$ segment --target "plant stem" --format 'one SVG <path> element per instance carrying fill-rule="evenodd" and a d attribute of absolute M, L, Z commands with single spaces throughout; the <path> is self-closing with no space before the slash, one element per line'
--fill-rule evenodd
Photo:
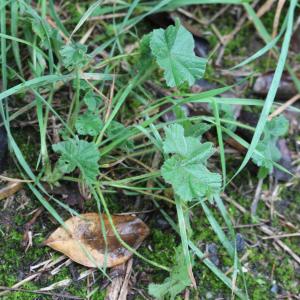
<path fill-rule="evenodd" d="M 188 242 L 189 240 L 188 236 L 189 222 L 189 218 L 188 213 L 184 213 L 183 208 L 184 203 L 179 197 L 175 196 L 175 200 L 177 212 L 178 220 L 178 225 L 181 238 L 184 256 L 186 261 L 187 269 L 189 275 L 194 288 L 196 288 L 196 283 L 192 270 L 192 264 L 189 251 L 189 247 Z"/>

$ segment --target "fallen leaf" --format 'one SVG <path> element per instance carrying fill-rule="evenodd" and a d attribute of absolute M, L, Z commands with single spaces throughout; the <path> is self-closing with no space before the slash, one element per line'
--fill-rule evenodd
<path fill-rule="evenodd" d="M 106 215 L 102 214 L 102 218 L 104 225 L 103 230 L 101 224 L 101 219 L 98 213 L 88 213 L 73 217 L 65 221 L 65 227 L 60 227 L 53 232 L 44 244 L 56 250 L 61 252 L 76 262 L 88 267 L 101 267 L 105 265 L 105 261 L 107 267 L 112 267 L 124 263 L 132 256 L 131 252 L 122 246 L 115 235 Z M 113 215 L 113 222 L 119 234 L 125 243 L 136 249 L 140 246 L 143 241 L 149 234 L 149 229 L 145 223 L 136 217 L 127 215 Z M 106 232 L 107 244 L 106 244 L 103 235 L 104 227 Z M 107 254 L 104 253 L 107 245 Z"/>
<path fill-rule="evenodd" d="M 8 184 L 7 185 L 0 189 L 0 200 L 8 198 L 8 197 L 13 195 L 19 191 L 23 186 L 24 185 L 20 182 L 12 182 Z"/>

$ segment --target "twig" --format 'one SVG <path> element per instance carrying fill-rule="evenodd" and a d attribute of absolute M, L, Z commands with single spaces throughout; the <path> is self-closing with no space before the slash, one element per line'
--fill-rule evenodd
<path fill-rule="evenodd" d="M 257 206 L 260 198 L 262 188 L 263 180 L 264 179 L 259 179 L 258 184 L 256 189 L 255 194 L 253 201 L 251 205 L 251 215 L 254 216 L 256 215 Z"/>
<path fill-rule="evenodd" d="M 41 273 L 36 273 L 34 274 L 33 274 L 27 277 L 21 281 L 12 286 L 13 289 L 20 287 L 18 286 L 21 286 L 27 282 L 28 282 L 41 275 L 39 274 Z M 6 290 L 11 288 L 7 288 L 7 289 L 2 291 L 1 293 L 0 291 L 0 297 L 10 292 L 8 291 L 10 290 Z"/>
<path fill-rule="evenodd" d="M 240 262 L 242 262 L 246 260 L 249 256 L 251 253 L 250 251 L 247 251 L 240 260 Z M 234 267 L 232 267 L 226 271 L 225 274 L 226 276 L 233 272 L 234 271 Z"/>
<path fill-rule="evenodd" d="M 73 280 L 69 278 L 66 278 L 66 279 L 56 282 L 46 287 L 40 289 L 39 291 L 49 291 L 57 288 L 69 286 L 72 282 Z M 95 269 L 89 269 L 85 271 L 81 272 L 77 280 L 78 281 L 79 281 L 85 278 L 94 272 L 95 272 Z"/>
<path fill-rule="evenodd" d="M 94 21 L 105 20 L 115 18 L 122 17 L 126 16 L 126 13 L 116 13 L 114 14 L 107 14 L 99 16 L 95 16 L 88 19 L 87 21 L 89 22 Z"/>
<path fill-rule="evenodd" d="M 123 283 L 123 284 L 120 291 L 119 298 L 118 300 L 126 300 L 127 298 L 128 290 L 129 280 L 131 276 L 132 270 L 133 260 L 132 258 L 128 261 L 125 277 Z"/>
<path fill-rule="evenodd" d="M 85 44 L 88 39 L 92 33 L 95 27 L 95 23 L 94 25 L 90 27 L 80 40 L 79 43 L 84 44 Z"/>
<path fill-rule="evenodd" d="M 257 16 L 260 18 L 266 13 L 270 11 L 271 8 L 275 1 L 276 0 L 269 0 L 267 1 L 261 6 L 257 12 Z"/>
<path fill-rule="evenodd" d="M 277 182 L 272 192 L 270 199 L 271 205 L 270 210 L 270 214 L 271 220 L 273 219 L 275 210 L 274 206 L 274 202 L 277 197 L 279 189 L 279 184 L 278 186 Z"/>
<path fill-rule="evenodd" d="M 22 179 L 12 178 L 1 175 L 0 176 L 0 180 L 10 182 L 19 182 L 30 183 L 35 181 L 32 180 L 28 180 Z"/>
<path fill-rule="evenodd" d="M 229 8 L 233 8 L 232 7 L 231 5 L 226 5 L 223 7 L 208 20 L 205 25 L 209 25 L 214 22 L 217 18 L 224 14 Z"/>
<path fill-rule="evenodd" d="M 35 294 L 47 295 L 64 299 L 72 299 L 76 300 L 85 299 L 83 298 L 78 296 L 74 296 L 65 294 L 57 293 L 46 292 L 41 291 L 29 290 L 18 288 L 14 288 L 4 287 L 0 286 L 0 290 L 4 291 L 13 292 L 21 292 Z"/>
<path fill-rule="evenodd" d="M 284 238 L 295 237 L 300 237 L 300 232 L 295 233 L 287 234 L 278 235 L 263 237 L 261 238 L 265 240 L 270 239 Z"/>
<path fill-rule="evenodd" d="M 269 121 L 273 118 L 280 114 L 290 106 L 300 99 L 300 94 L 297 94 L 287 101 L 282 105 L 276 109 L 273 113 L 269 115 L 268 119 Z"/>
<path fill-rule="evenodd" d="M 285 244 L 280 240 L 277 238 L 273 236 L 275 236 L 274 232 L 273 232 L 266 226 L 262 226 L 261 225 L 260 230 L 270 236 L 272 236 L 275 241 L 278 245 L 279 246 L 286 252 L 299 264 L 300 264 L 300 257 L 296 254 Z"/>
<path fill-rule="evenodd" d="M 276 11 L 274 19 L 273 26 L 272 38 L 274 39 L 277 34 L 278 30 L 279 23 L 282 10 L 284 5 L 286 1 L 287 0 L 279 0 L 278 2 Z"/>
<path fill-rule="evenodd" d="M 126 295 L 125 298 L 120 298 L 120 291 L 122 287 L 124 279 L 123 277 L 125 273 L 125 264 L 122 264 L 114 267 L 114 271 L 115 271 L 121 275 L 115 277 L 111 282 L 108 288 L 107 289 L 107 293 L 105 299 L 106 300 L 126 300 Z"/>
<path fill-rule="evenodd" d="M 24 247 L 28 244 L 27 248 L 26 248 L 25 252 L 27 251 L 30 245 L 29 240 L 30 242 L 29 233 L 29 232 L 32 226 L 36 221 L 37 219 L 43 211 L 44 209 L 42 206 L 35 211 L 33 216 L 31 220 L 24 225 L 24 232 L 23 237 L 22 244 Z"/>

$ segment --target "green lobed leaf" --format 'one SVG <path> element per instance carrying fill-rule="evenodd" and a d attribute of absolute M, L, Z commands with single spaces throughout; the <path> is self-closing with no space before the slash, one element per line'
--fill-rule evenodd
<path fill-rule="evenodd" d="M 229 104 L 224 104 L 224 103 L 219 105 L 220 111 L 220 113 L 221 117 L 225 119 L 230 121 L 234 121 L 236 120 L 234 106 Z M 229 123 L 225 123 L 225 127 L 227 128 L 233 132 L 235 132 L 235 131 L 237 127 L 235 124 Z"/>
<path fill-rule="evenodd" d="M 177 21 L 176 22 L 175 26 L 171 25 L 166 30 L 162 29 L 158 29 L 153 31 L 150 38 L 150 46 L 152 53 L 155 57 L 157 62 L 162 69 L 164 69 L 164 76 L 169 87 L 178 86 L 184 82 L 188 82 L 190 86 L 194 83 L 196 79 L 203 77 L 205 71 L 206 59 L 197 57 L 194 52 L 194 40 L 192 34 L 188 31 Z"/>
<path fill-rule="evenodd" d="M 63 63 L 65 67 L 71 69 L 77 67 L 75 68 L 80 68 L 84 66 L 88 61 L 89 57 L 87 54 L 87 47 L 84 45 L 77 43 L 72 44 L 64 45 L 60 51 L 61 56 L 62 56 Z"/>
<path fill-rule="evenodd" d="M 205 123 L 202 123 L 198 124 L 192 124 L 186 128 L 185 129 L 185 134 L 186 136 L 190 136 L 198 138 L 201 140 L 203 134 L 208 131 L 211 127 L 211 125 Z"/>
<path fill-rule="evenodd" d="M 288 130 L 289 123 L 287 119 L 283 116 L 278 117 L 274 118 L 266 124 L 263 133 L 263 138 L 259 142 L 256 148 L 260 155 L 256 152 L 252 155 L 252 159 L 255 164 L 260 167 L 263 167 L 269 171 L 269 172 L 273 170 L 273 162 L 279 161 L 281 157 L 281 154 L 276 144 L 279 137 L 284 135 Z"/>
<path fill-rule="evenodd" d="M 191 281 L 188 274 L 187 269 L 182 251 L 177 249 L 176 256 L 176 265 L 173 267 L 169 277 L 165 279 L 162 284 L 155 284 L 151 283 L 148 287 L 148 291 L 151 296 L 155 297 L 155 299 L 166 299 L 166 296 L 169 295 L 168 299 L 172 300 L 187 287 L 191 286 Z"/>
<path fill-rule="evenodd" d="M 140 43 L 140 55 L 138 64 L 138 68 L 140 69 L 144 69 L 144 68 L 149 66 L 154 63 L 154 58 L 151 52 L 150 46 L 150 42 L 152 34 L 152 31 L 151 33 L 144 35 Z"/>
<path fill-rule="evenodd" d="M 166 160 L 161 169 L 161 173 L 165 181 L 171 184 L 176 194 L 184 201 L 190 201 L 196 198 L 200 198 L 205 196 L 209 197 L 220 191 L 221 183 L 221 177 L 219 174 L 210 172 L 206 166 L 208 157 L 211 157 L 214 152 L 212 142 L 200 143 L 199 139 L 194 137 L 185 137 L 183 126 L 176 124 L 174 124 L 166 128 L 166 138 L 163 144 L 164 153 L 175 154 Z"/>
<path fill-rule="evenodd" d="M 92 90 L 89 90 L 85 95 L 83 99 L 85 103 L 90 111 L 95 111 L 98 107 L 101 102 L 101 100 L 99 96 L 97 97 Z"/>
<path fill-rule="evenodd" d="M 91 112 L 86 112 L 86 113 L 78 117 L 75 124 L 75 127 L 79 135 L 87 135 L 94 136 L 98 135 L 103 126 L 103 123 L 99 116 Z"/>
<path fill-rule="evenodd" d="M 91 142 L 88 142 L 84 140 L 79 140 L 78 138 L 72 139 L 52 145 L 53 150 L 61 155 L 57 163 L 56 167 L 62 174 L 73 172 L 77 168 L 79 168 L 82 174 L 89 183 L 95 180 L 98 174 L 99 164 L 98 166 L 98 161 L 100 158 L 100 154 L 95 143 Z"/>
<path fill-rule="evenodd" d="M 282 115 L 281 116 L 273 118 L 271 121 L 267 122 L 267 123 L 264 130 L 264 135 L 266 136 L 279 137 L 284 135 L 288 131 L 289 123 L 287 119 Z"/>

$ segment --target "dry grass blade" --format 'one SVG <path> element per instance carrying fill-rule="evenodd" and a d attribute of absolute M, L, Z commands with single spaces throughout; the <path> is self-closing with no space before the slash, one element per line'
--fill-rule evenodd
<path fill-rule="evenodd" d="M 267 0 L 259 9 L 257 12 L 257 16 L 260 18 L 265 14 L 270 11 L 271 8 L 275 2 L 275 0 Z"/>
<path fill-rule="evenodd" d="M 278 32 L 279 23 L 281 14 L 285 3 L 286 3 L 286 0 L 279 0 L 277 6 L 276 13 L 274 18 L 273 27 L 272 38 L 274 39 Z"/>
<path fill-rule="evenodd" d="M 284 111 L 290 106 L 294 104 L 294 103 L 300 99 L 300 94 L 298 94 L 296 95 L 287 101 L 282 105 L 277 108 L 272 114 L 270 114 L 268 119 L 271 120 L 275 117 L 279 115 Z"/>

